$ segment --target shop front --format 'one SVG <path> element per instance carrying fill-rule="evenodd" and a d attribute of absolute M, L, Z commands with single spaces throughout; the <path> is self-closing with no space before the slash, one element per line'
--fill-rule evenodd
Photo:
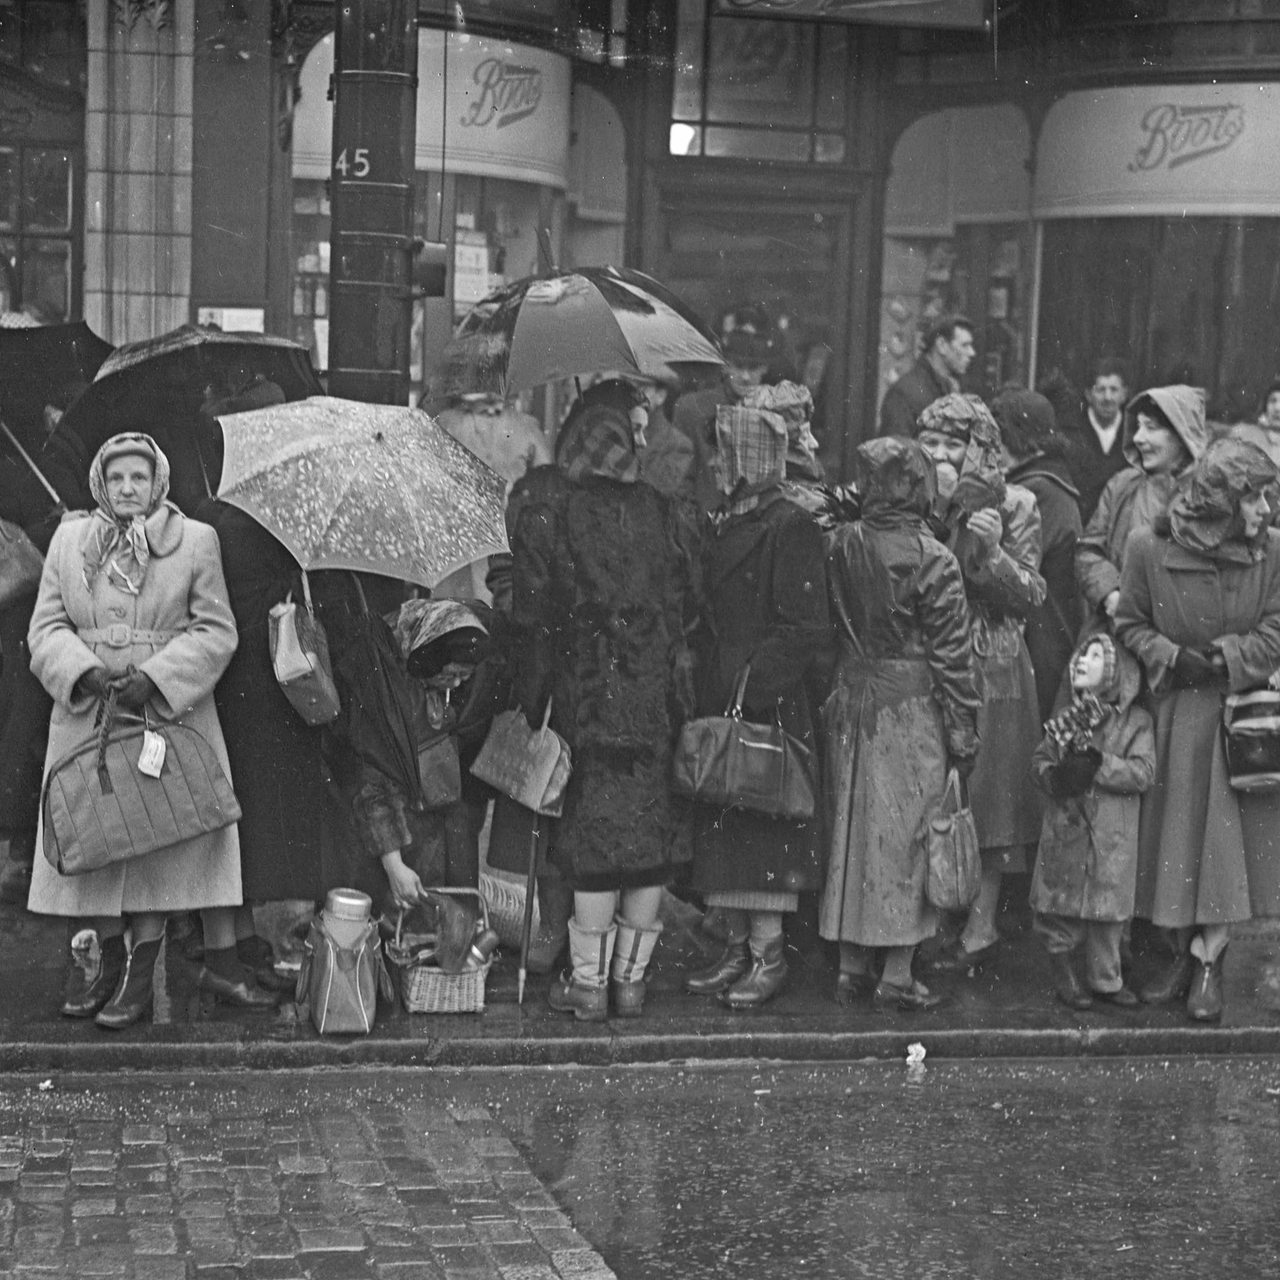
<path fill-rule="evenodd" d="M 495 287 L 543 269 L 538 233 L 545 231 L 558 261 L 566 220 L 566 188 L 569 184 L 570 61 L 550 51 L 492 38 L 432 30 L 420 30 L 416 134 L 415 235 L 428 243 L 446 245 L 445 296 L 419 298 L 415 304 L 411 375 L 416 397 L 433 371 L 455 321 Z M 311 51 L 302 72 L 300 101 L 294 118 L 292 230 L 295 261 L 292 296 L 293 337 L 311 348 L 317 368 L 326 369 L 328 345 L 329 201 L 327 182 L 332 166 L 332 105 L 326 96 L 333 67 L 333 40 L 329 35 Z"/>

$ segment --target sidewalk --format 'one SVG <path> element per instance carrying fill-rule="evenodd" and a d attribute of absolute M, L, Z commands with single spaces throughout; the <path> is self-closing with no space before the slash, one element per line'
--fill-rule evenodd
<path fill-rule="evenodd" d="M 411 1015 L 383 1005 L 372 1036 L 319 1037 L 287 998 L 273 1014 L 253 1015 L 208 1004 L 176 966 L 159 965 L 155 1019 L 115 1034 L 59 1015 L 66 938 L 65 923 L 0 906 L 0 1069 L 9 1071 L 300 1067 L 353 1065 L 610 1065 L 692 1059 L 846 1060 L 903 1056 L 909 1042 L 922 1041 L 932 1057 L 956 1057 L 1280 1053 L 1280 926 L 1272 922 L 1244 925 L 1236 931 L 1226 962 L 1227 1010 L 1220 1026 L 1192 1025 L 1178 1007 L 1072 1013 L 1054 1001 L 1045 957 L 1023 913 L 1007 910 L 1000 923 L 1005 940 L 993 965 L 971 977 L 940 977 L 931 981 L 953 997 L 946 1007 L 928 1014 L 879 1014 L 865 1004 L 846 1010 L 834 1005 L 830 949 L 812 943 L 804 953 L 791 950 L 788 986 L 775 1001 L 755 1013 L 732 1013 L 712 999 L 686 996 L 679 987 L 684 967 L 700 962 L 701 937 L 687 920 L 668 928 L 656 953 L 644 1017 L 590 1025 L 550 1011 L 545 1002 L 548 977 L 531 977 L 523 1008 L 516 1005 L 516 960 L 504 953 L 489 974 L 483 1014 Z M 1140 983 L 1150 964 L 1139 959 L 1135 976 Z"/>

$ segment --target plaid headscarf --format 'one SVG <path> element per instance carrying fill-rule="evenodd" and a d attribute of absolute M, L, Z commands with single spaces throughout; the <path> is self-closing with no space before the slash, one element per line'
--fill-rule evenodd
<path fill-rule="evenodd" d="M 635 451 L 634 430 L 629 417 L 618 409 L 606 404 L 583 405 L 580 400 L 565 424 L 561 441 L 557 449 L 557 465 L 568 479 L 575 482 L 594 476 L 629 484 L 637 483 L 640 475 L 639 461 Z"/>
<path fill-rule="evenodd" d="M 1106 719 L 1110 706 L 1120 695 L 1119 653 L 1113 639 L 1106 632 L 1089 635 L 1075 650 L 1068 665 L 1068 672 L 1080 655 L 1096 644 L 1104 650 L 1104 673 L 1099 691 L 1073 690 L 1071 703 L 1045 724 L 1046 735 L 1064 752 L 1072 751 L 1083 752 L 1092 746 L 1093 735 L 1098 726 Z"/>
<path fill-rule="evenodd" d="M 90 591 L 99 573 L 105 569 L 109 582 L 131 595 L 139 595 L 151 556 L 146 523 L 163 505 L 169 489 L 170 467 L 167 457 L 150 436 L 142 433 L 121 433 L 106 441 L 95 456 L 89 475 L 89 489 L 98 507 L 92 517 L 94 526 L 84 550 L 84 582 Z M 150 503 L 145 512 L 126 519 L 118 518 L 111 507 L 106 484 L 106 466 L 113 458 L 137 454 L 149 459 L 154 470 Z"/>
<path fill-rule="evenodd" d="M 754 393 L 771 391 L 775 388 L 753 388 L 740 404 L 718 406 L 715 424 L 717 451 L 713 462 L 718 488 L 725 495 L 729 514 L 743 514 L 756 506 L 762 493 L 782 483 L 785 478 L 788 443 L 788 424 L 785 415 L 767 406 L 769 397 Z"/>
<path fill-rule="evenodd" d="M 959 483 L 951 501 L 952 507 L 970 513 L 988 507 L 1000 507 L 1005 495 L 1000 431 L 995 419 L 981 398 L 975 395 L 956 392 L 938 398 L 923 409 L 917 421 L 917 435 L 925 431 L 936 432 L 966 442 L 968 446 L 964 459 L 958 470 Z"/>
<path fill-rule="evenodd" d="M 448 599 L 412 599 L 402 604 L 392 623 L 392 628 L 403 657 L 407 660 L 413 652 L 454 631 L 472 628 L 488 635 L 488 629 L 472 609 L 459 601 Z"/>

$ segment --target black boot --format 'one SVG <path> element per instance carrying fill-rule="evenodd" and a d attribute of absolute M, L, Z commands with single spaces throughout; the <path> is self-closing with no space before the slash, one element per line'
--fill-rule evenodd
<path fill-rule="evenodd" d="M 274 953 L 271 943 L 263 937 L 253 935 L 236 941 L 236 953 L 240 962 L 252 975 L 258 986 L 268 991 L 284 991 L 292 989 L 296 984 L 295 979 L 285 977 L 276 971 L 274 960 Z"/>
<path fill-rule="evenodd" d="M 88 982 L 84 982 L 85 974 L 74 958 L 65 999 L 60 1013 L 75 1018 L 93 1018 L 109 1002 L 119 984 L 125 961 L 125 947 L 123 935 L 115 934 L 102 939 L 100 945 L 100 963 L 97 973 Z"/>
<path fill-rule="evenodd" d="M 732 1009 L 744 1009 L 757 1007 L 771 1000 L 781 989 L 788 973 L 788 967 L 785 959 L 784 938 L 780 935 L 760 945 L 753 943 L 751 947 L 751 966 L 747 973 L 721 994 L 720 1001 Z"/>
<path fill-rule="evenodd" d="M 684 982 L 685 991 L 696 995 L 716 994 L 726 990 L 746 975 L 751 966 L 747 941 L 743 938 L 726 940 L 723 952 L 712 963 L 687 975 Z"/>
<path fill-rule="evenodd" d="M 1168 968 L 1159 976 L 1142 987 L 1138 994 L 1141 1001 L 1148 1004 L 1161 1004 L 1170 1003 L 1185 998 L 1190 990 L 1193 976 L 1194 962 L 1189 950 L 1179 954 Z"/>
<path fill-rule="evenodd" d="M 206 967 L 200 969 L 198 979 L 200 989 L 211 993 L 222 1002 L 253 1011 L 266 1011 L 277 1007 L 279 994 L 262 990 L 238 961 L 236 947 L 215 949 L 205 946 Z"/>
<path fill-rule="evenodd" d="M 163 938 L 136 943 L 127 951 L 119 984 L 112 997 L 95 1017 L 96 1024 L 107 1029 L 121 1029 L 142 1020 L 152 1009 L 154 971 Z"/>
<path fill-rule="evenodd" d="M 1070 1008 L 1081 1011 L 1092 1008 L 1093 999 L 1082 983 L 1076 971 L 1071 952 L 1053 952 L 1050 957 L 1055 981 L 1055 993 L 1059 1001 Z"/>

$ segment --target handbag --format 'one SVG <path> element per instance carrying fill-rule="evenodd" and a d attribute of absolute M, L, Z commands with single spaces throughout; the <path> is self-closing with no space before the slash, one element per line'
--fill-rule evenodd
<path fill-rule="evenodd" d="M 971 809 L 962 802 L 958 771 L 951 769 L 948 774 L 942 797 L 927 819 L 924 830 L 926 865 L 925 895 L 930 904 L 942 911 L 962 911 L 971 906 L 980 889 L 981 864 L 975 823 Z"/>
<path fill-rule="evenodd" d="M 135 859 L 238 822 L 242 812 L 230 782 L 209 742 L 191 726 L 117 712 L 114 694 L 103 703 L 97 731 L 51 766 L 42 789 L 43 853 L 60 875 L 80 875 L 117 862 Z M 157 770 L 152 761 L 161 750 L 153 740 L 162 740 L 162 759 Z"/>
<path fill-rule="evenodd" d="M 549 726 L 552 702 L 549 698 L 541 727 L 535 730 L 530 728 L 522 712 L 517 709 L 500 713 L 495 716 L 483 745 L 471 767 L 471 774 L 523 806 L 541 815 L 559 817 L 563 811 L 566 786 L 572 771 L 571 752 L 567 742 Z"/>
<path fill-rule="evenodd" d="M 44 558 L 22 527 L 0 518 L 0 608 L 25 595 L 36 592 L 43 572 Z"/>
<path fill-rule="evenodd" d="M 681 729 L 673 758 L 672 788 L 677 794 L 702 803 L 728 808 L 738 808 L 793 821 L 808 821 L 815 814 L 815 791 L 812 752 L 803 742 L 786 732 L 778 721 L 761 724 L 742 719 L 742 704 L 750 672 L 749 663 L 742 670 L 723 716 L 704 716 L 687 722 Z"/>
<path fill-rule="evenodd" d="M 295 710 L 308 725 L 316 727 L 331 723 L 338 715 L 342 706 L 333 677 L 326 634 L 314 613 L 306 571 L 301 574 L 305 604 L 301 609 L 292 599 L 292 591 L 269 611 L 269 644 L 274 674 L 283 693 Z"/>
<path fill-rule="evenodd" d="M 1223 715 L 1224 747 L 1230 787 L 1241 792 L 1273 792 L 1280 788 L 1280 691 L 1266 689 L 1225 696 Z"/>
<path fill-rule="evenodd" d="M 341 946 L 329 932 L 321 915 L 311 921 L 298 976 L 295 996 L 300 1015 L 309 1016 L 317 1031 L 324 1033 L 368 1033 L 373 1029 L 379 990 L 388 1001 L 394 999 L 394 988 L 385 967 L 377 925 L 372 920 L 349 946 Z"/>

